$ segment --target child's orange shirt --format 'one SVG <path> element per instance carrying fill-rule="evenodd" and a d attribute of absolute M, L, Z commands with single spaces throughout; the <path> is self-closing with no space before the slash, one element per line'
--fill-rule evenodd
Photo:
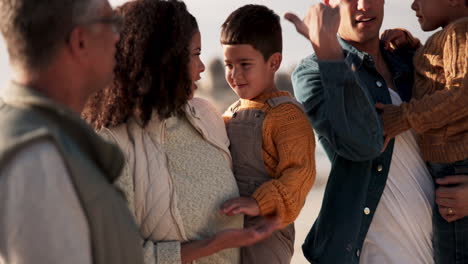
<path fill-rule="evenodd" d="M 313 130 L 305 113 L 294 104 L 287 103 L 278 106 L 268 111 L 263 122 L 262 135 L 263 141 L 262 154 L 265 167 L 272 180 L 268 181 L 262 185 L 254 192 L 253 197 L 258 203 L 261 215 L 279 215 L 282 220 L 282 226 L 286 226 L 296 219 L 305 202 L 308 193 L 312 187 L 316 176 L 315 159 L 315 139 Z M 241 99 L 239 109 L 264 109 L 268 99 L 283 96 L 290 96 L 289 92 L 279 91 L 259 96 L 251 100 Z M 228 111 L 224 116 L 225 121 L 229 120 L 232 114 Z"/>

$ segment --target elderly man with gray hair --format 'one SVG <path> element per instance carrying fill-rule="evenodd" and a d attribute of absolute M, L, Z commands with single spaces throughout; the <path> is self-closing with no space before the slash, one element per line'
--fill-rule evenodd
<path fill-rule="evenodd" d="M 3 90 L 0 104 L 0 263 L 81 263 L 142 263 L 142 251 L 139 245 L 137 229 L 122 197 L 112 186 L 123 165 L 123 158 L 117 147 L 103 141 L 80 119 L 79 115 L 88 97 L 93 93 L 109 84 L 113 78 L 115 46 L 119 38 L 120 19 L 115 15 L 107 0 L 0 0 L 0 29 L 6 43 L 13 74 L 12 82 Z"/>

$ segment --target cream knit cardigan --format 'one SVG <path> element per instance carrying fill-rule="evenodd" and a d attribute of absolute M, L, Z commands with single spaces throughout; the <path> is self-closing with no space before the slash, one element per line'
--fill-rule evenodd
<path fill-rule="evenodd" d="M 138 121 L 132 118 L 126 123 L 110 129 L 103 128 L 99 133 L 109 140 L 117 144 L 124 153 L 126 160 L 126 165 L 118 184 L 124 192 L 130 208 L 140 229 L 145 253 L 145 263 L 169 264 L 180 263 L 180 254 L 174 254 L 174 250 L 180 252 L 180 243 L 188 240 L 185 234 L 182 219 L 177 208 L 177 196 L 174 190 L 173 181 L 168 169 L 167 159 L 163 149 L 163 144 L 166 138 L 166 128 L 165 121 L 161 121 L 154 113 L 146 127 L 142 127 Z M 222 151 L 226 160 L 231 163 L 231 156 L 228 148 L 229 142 L 221 115 L 212 104 L 202 98 L 194 98 L 188 102 L 184 109 L 187 119 L 200 133 L 204 139 Z"/>

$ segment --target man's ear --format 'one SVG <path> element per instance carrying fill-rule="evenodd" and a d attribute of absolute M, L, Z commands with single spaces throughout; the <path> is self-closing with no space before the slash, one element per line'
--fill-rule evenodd
<path fill-rule="evenodd" d="M 269 59 L 268 61 L 269 67 L 271 70 L 275 72 L 280 68 L 282 60 L 282 54 L 279 52 L 275 52 L 277 53 L 272 54 Z"/>
<path fill-rule="evenodd" d="M 87 56 L 88 54 L 88 48 L 89 44 L 86 37 L 87 37 L 86 32 L 83 28 L 79 27 L 75 27 L 71 32 L 68 39 L 67 46 L 68 44 L 68 49 L 71 54 L 71 56 L 79 60 L 80 60 Z"/>

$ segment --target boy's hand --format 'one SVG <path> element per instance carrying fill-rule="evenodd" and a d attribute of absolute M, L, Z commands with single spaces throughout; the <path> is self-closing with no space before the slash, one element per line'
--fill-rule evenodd
<path fill-rule="evenodd" d="M 398 49 L 399 48 L 407 46 L 409 44 L 406 33 L 401 29 L 388 29 L 383 32 L 381 36 L 381 40 L 383 41 L 385 50 L 394 51 Z"/>
<path fill-rule="evenodd" d="M 421 45 L 420 41 L 412 36 L 407 30 L 397 28 L 395 29 L 389 29 L 384 31 L 381 36 L 381 40 L 383 41 L 385 50 L 394 51 L 401 48 L 408 47 L 414 49 L 418 49 Z"/>
<path fill-rule="evenodd" d="M 236 197 L 238 198 L 234 198 L 227 201 L 222 205 L 220 210 L 222 214 L 227 214 L 225 215 L 231 216 L 239 214 L 243 214 L 251 216 L 257 216 L 260 214 L 260 210 L 258 204 L 256 200 L 250 197 Z"/>

